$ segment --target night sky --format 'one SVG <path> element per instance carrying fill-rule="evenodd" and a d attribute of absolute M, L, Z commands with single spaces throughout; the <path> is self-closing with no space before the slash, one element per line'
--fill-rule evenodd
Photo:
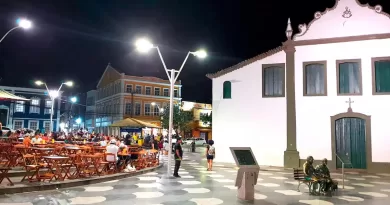
<path fill-rule="evenodd" d="M 202 60 L 193 57 L 188 60 L 179 78 L 183 85 L 182 94 L 183 100 L 211 103 L 211 80 L 204 75 L 223 69 L 278 46 L 286 40 L 285 33 L 288 17 L 291 17 L 293 27 L 296 33 L 298 24 L 311 22 L 316 11 L 322 11 L 335 4 L 335 0 L 301 0 L 297 1 L 287 0 L 251 0 L 240 1 L 222 0 L 79 0 L 0 0 L 0 36 L 4 34 L 15 25 L 15 21 L 19 16 L 33 20 L 34 26 L 30 31 L 14 30 L 0 45 L 0 85 L 7 86 L 35 87 L 34 80 L 39 79 L 46 81 L 49 86 L 56 87 L 64 80 L 73 80 L 76 87 L 64 89 L 68 95 L 85 92 L 95 88 L 108 63 L 120 71 L 130 75 L 167 78 L 156 50 L 145 56 L 135 52 L 134 41 L 139 37 L 146 36 L 159 46 L 169 68 L 179 68 L 187 52 L 203 48 L 209 52 L 209 58 Z M 390 3 L 384 4 L 389 0 L 360 0 L 361 4 L 369 2 L 371 6 L 381 4 L 386 12 L 390 12 Z"/>

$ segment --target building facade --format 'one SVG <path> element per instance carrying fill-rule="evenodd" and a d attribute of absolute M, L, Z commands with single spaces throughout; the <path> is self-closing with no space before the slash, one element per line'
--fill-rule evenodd
<path fill-rule="evenodd" d="M 96 125 L 95 126 L 96 120 L 96 90 L 92 90 L 87 92 L 86 103 L 85 122 L 85 128 L 87 128 L 89 130 L 94 130 Z"/>
<path fill-rule="evenodd" d="M 210 124 L 201 120 L 201 115 L 207 115 L 211 114 L 212 110 L 212 105 L 210 104 L 201 103 L 185 101 L 182 101 L 181 106 L 182 110 L 185 111 L 189 111 L 193 112 L 194 119 L 192 123 L 191 122 L 192 129 L 190 133 L 186 133 L 186 137 L 190 137 L 201 138 L 205 139 L 207 141 L 211 139 L 212 139 L 212 128 Z"/>
<path fill-rule="evenodd" d="M 58 131 L 59 129 L 59 125 L 60 109 L 60 103 L 59 99 L 61 98 L 61 92 L 54 102 L 49 97 L 46 89 L 25 88 L 17 87 L 0 86 L 0 89 L 5 90 L 15 95 L 25 98 L 30 99 L 30 101 L 17 101 L 13 102 L 9 101 L 0 101 L 1 121 L 3 125 L 15 130 L 23 128 L 28 128 L 34 130 L 40 129 L 43 133 L 49 131 L 50 127 L 50 117 L 52 102 L 54 104 L 53 123 L 53 130 Z"/>
<path fill-rule="evenodd" d="M 127 75 L 123 73 L 120 73 L 109 64 L 106 68 L 97 86 L 96 93 L 96 99 L 95 103 L 96 109 L 95 131 L 101 133 L 119 135 L 120 129 L 108 127 L 113 123 L 119 120 L 131 117 L 161 126 L 160 115 L 161 108 L 165 108 L 169 104 L 170 84 L 169 80 L 165 80 L 154 77 L 140 77 Z M 181 82 L 177 81 L 174 87 L 174 103 L 180 103 L 181 99 Z"/>
<path fill-rule="evenodd" d="M 308 155 L 317 159 L 328 158 L 330 169 L 341 168 L 341 161 L 351 162 L 353 168 L 366 170 L 370 172 L 389 172 L 390 156 L 386 154 L 390 145 L 387 107 L 390 102 L 390 49 L 390 24 L 389 15 L 383 12 L 380 5 L 374 7 L 363 5 L 357 0 L 336 0 L 336 6 L 323 12 L 316 12 L 314 20 L 308 24 L 299 25 L 299 33 L 292 35 L 293 31 L 289 19 L 286 32 L 287 40 L 282 46 L 219 72 L 207 76 L 213 80 L 213 138 L 217 141 L 216 145 L 220 156 L 216 160 L 233 162 L 229 147 L 251 146 L 258 162 L 264 165 L 299 167 Z M 239 136 L 239 139 L 225 140 L 230 136 Z"/>

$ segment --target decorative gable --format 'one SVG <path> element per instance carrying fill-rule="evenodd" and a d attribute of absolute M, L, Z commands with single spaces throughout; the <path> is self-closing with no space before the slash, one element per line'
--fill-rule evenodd
<path fill-rule="evenodd" d="M 121 74 L 116 70 L 109 64 L 106 68 L 97 86 L 97 88 L 99 88 L 104 87 L 110 83 L 111 83 L 121 78 Z"/>
<path fill-rule="evenodd" d="M 333 8 L 327 9 L 323 12 L 317 12 L 314 14 L 314 18 L 308 25 L 304 24 L 299 25 L 300 32 L 294 36 L 294 41 L 304 40 L 319 39 L 339 37 L 358 36 L 362 35 L 379 34 L 390 33 L 390 15 L 382 11 L 382 6 L 378 5 L 374 7 L 369 6 L 368 4 L 364 5 L 359 2 L 359 0 L 336 0 L 336 4 Z"/>

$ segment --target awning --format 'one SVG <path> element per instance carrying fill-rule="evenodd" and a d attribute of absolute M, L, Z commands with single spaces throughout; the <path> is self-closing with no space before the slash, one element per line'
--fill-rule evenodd
<path fill-rule="evenodd" d="M 120 127 L 137 128 L 146 128 L 144 127 L 153 128 L 162 128 L 154 124 L 147 122 L 139 120 L 132 118 L 127 118 L 122 120 L 121 120 L 114 123 L 109 126 L 112 127 Z"/>
<path fill-rule="evenodd" d="M 15 95 L 4 90 L 0 89 L 0 100 L 6 100 L 21 101 L 28 101 L 30 100 L 22 97 L 20 97 Z"/>

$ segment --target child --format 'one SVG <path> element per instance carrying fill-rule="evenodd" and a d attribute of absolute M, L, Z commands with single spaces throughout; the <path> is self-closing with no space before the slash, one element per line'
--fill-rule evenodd
<path fill-rule="evenodd" d="M 208 143 L 208 145 L 206 151 L 206 156 L 208 165 L 208 169 L 207 169 L 208 171 L 212 171 L 212 168 L 213 160 L 215 157 L 215 147 L 213 146 L 214 142 L 213 140 L 209 140 Z"/>

